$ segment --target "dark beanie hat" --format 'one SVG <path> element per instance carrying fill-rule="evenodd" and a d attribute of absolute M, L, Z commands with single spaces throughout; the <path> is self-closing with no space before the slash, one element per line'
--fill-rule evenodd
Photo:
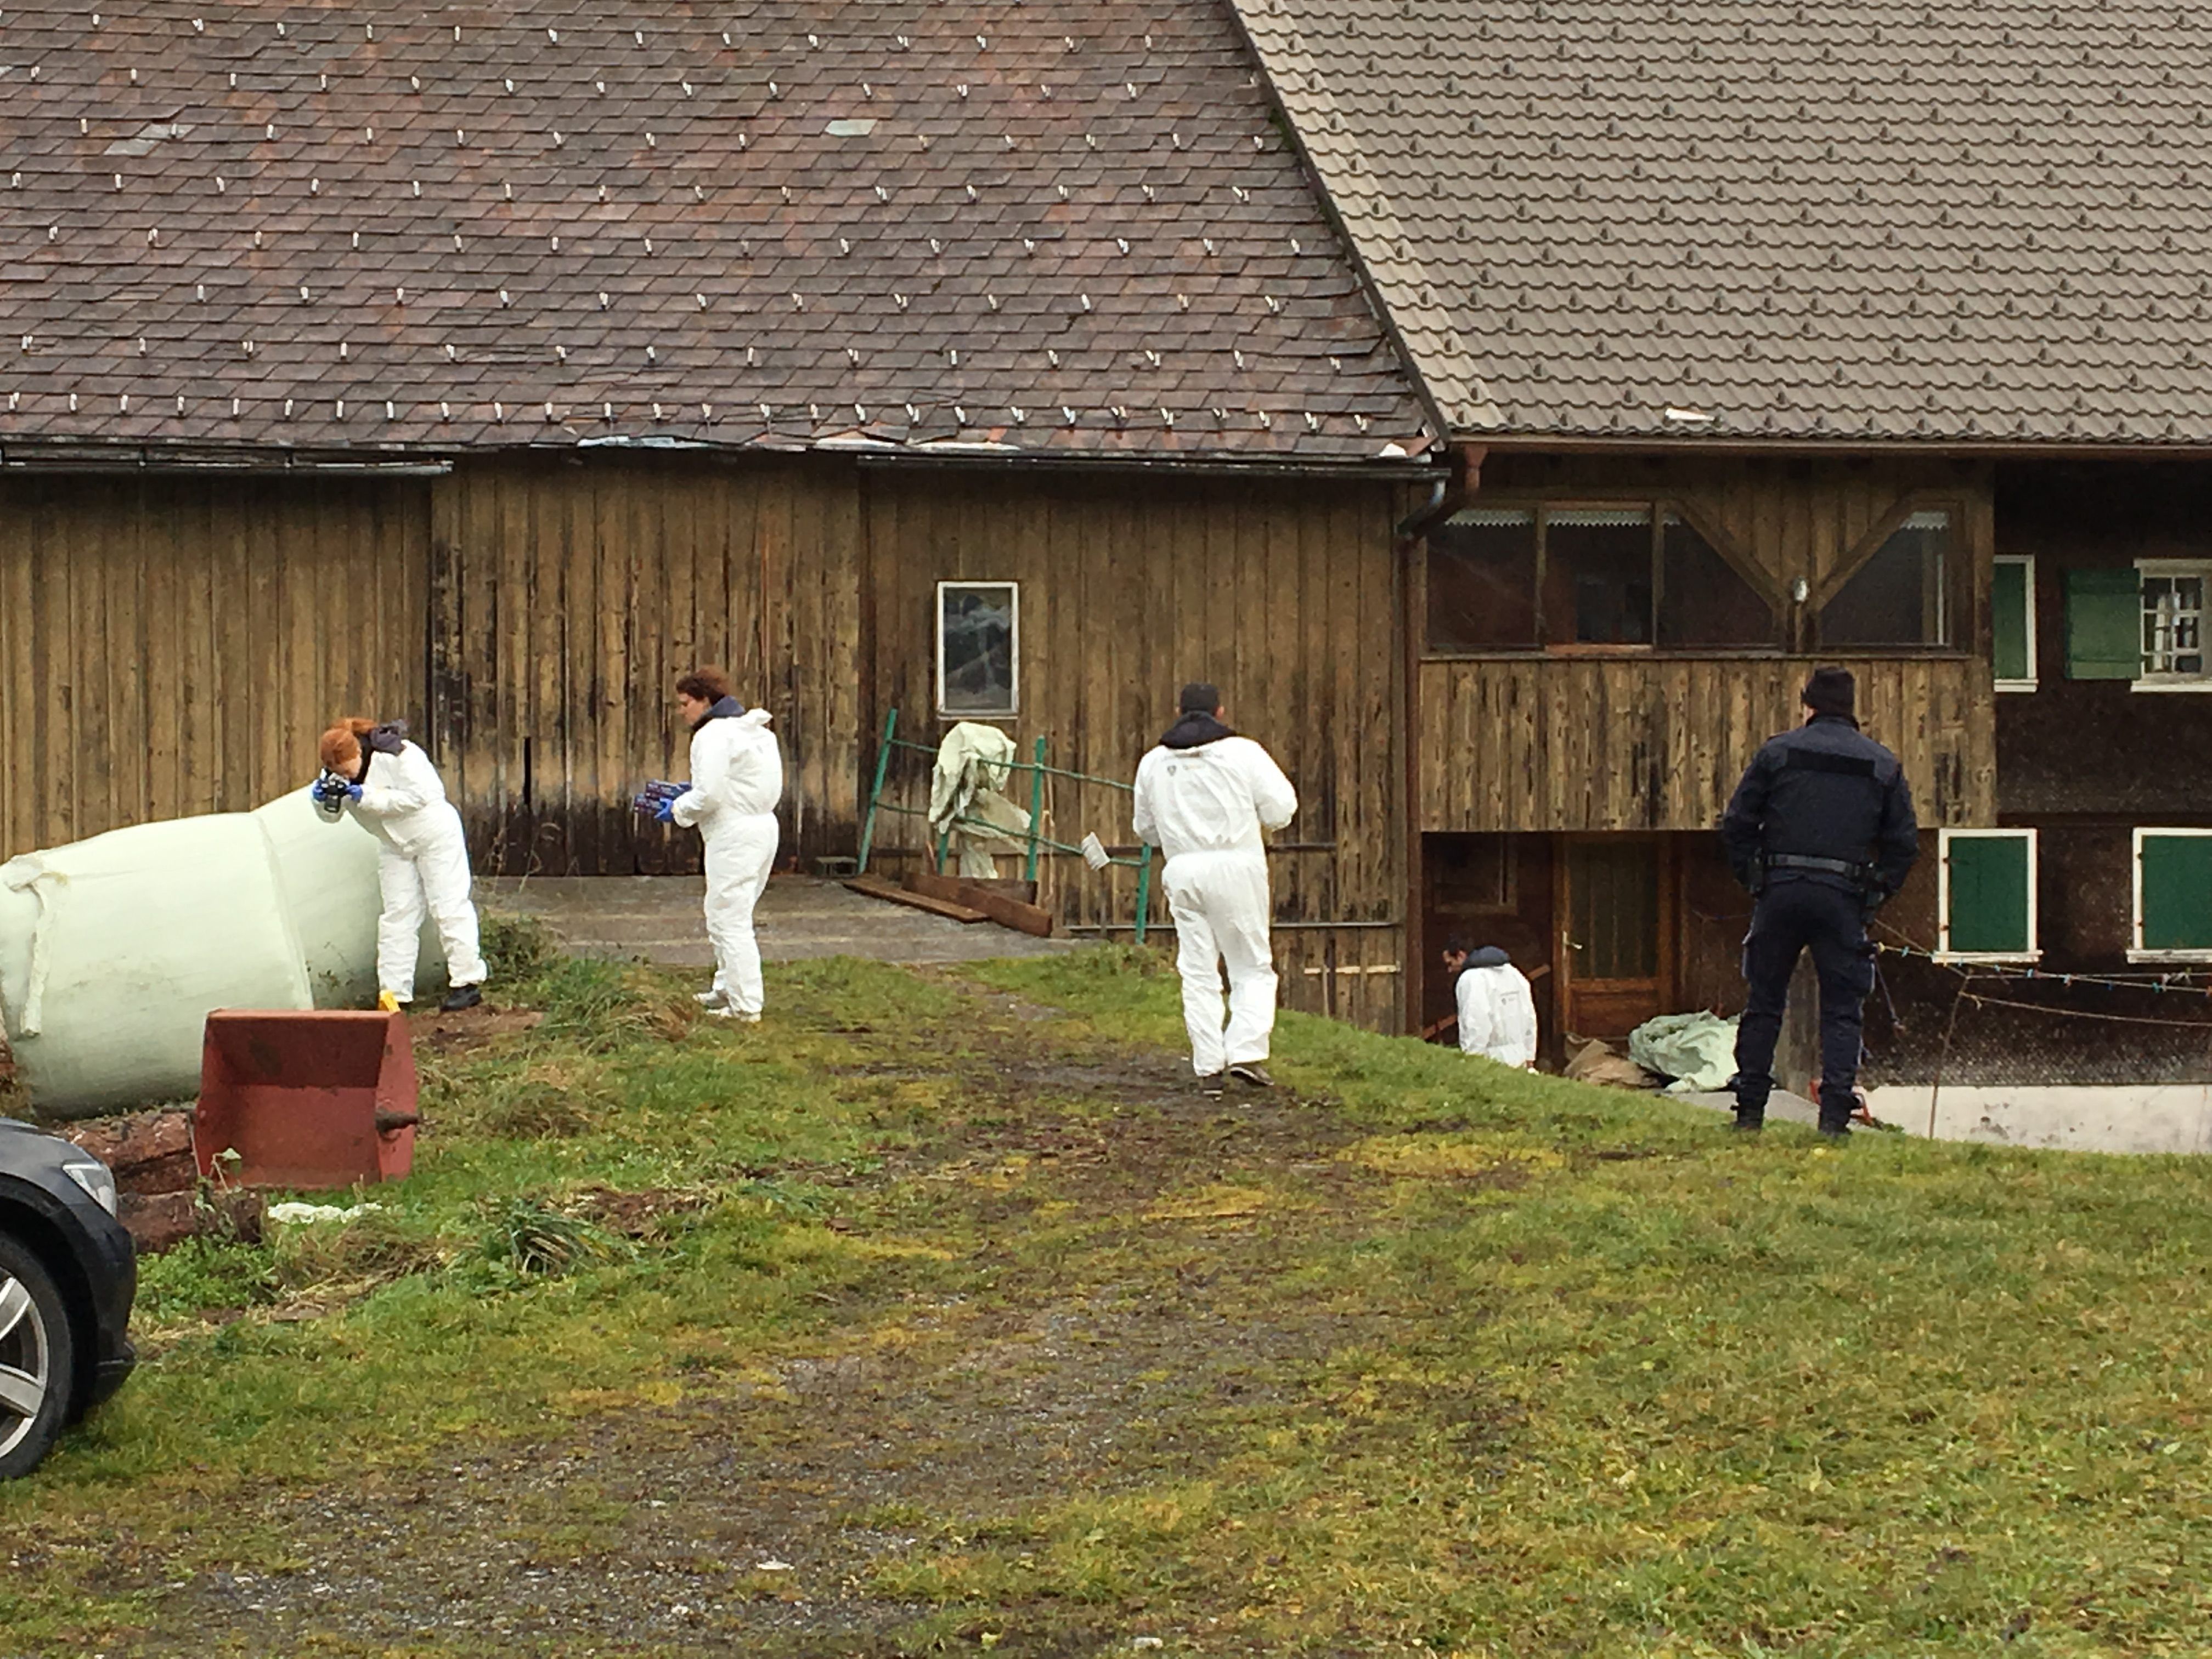
<path fill-rule="evenodd" d="M 1816 714 L 1855 718 L 1855 679 L 1847 669 L 1826 666 L 1814 669 L 1801 693 L 1801 701 Z"/>
<path fill-rule="evenodd" d="M 1179 712 L 1185 714 L 1197 713 L 1211 715 L 1223 705 L 1218 687 L 1208 683 L 1190 683 L 1182 687 L 1179 699 Z"/>

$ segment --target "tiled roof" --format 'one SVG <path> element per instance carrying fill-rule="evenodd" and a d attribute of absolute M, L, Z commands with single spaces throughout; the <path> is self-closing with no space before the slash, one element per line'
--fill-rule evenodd
<path fill-rule="evenodd" d="M 572 445 L 583 441 L 986 443 L 1060 452 L 1358 460 L 1419 447 L 1423 409 L 1328 224 L 1225 6 L 1022 0 L 526 0 L 519 5 L 11 0 L 0 11 L 0 450 L 45 444 L 327 448 Z"/>
<path fill-rule="evenodd" d="M 2177 0 L 1869 0 L 1846 5 L 1746 0 L 1240 0 L 1241 13 L 1280 96 L 1431 390 L 1455 428 L 1510 432 L 2151 442 L 2212 439 L 2212 6 Z"/>

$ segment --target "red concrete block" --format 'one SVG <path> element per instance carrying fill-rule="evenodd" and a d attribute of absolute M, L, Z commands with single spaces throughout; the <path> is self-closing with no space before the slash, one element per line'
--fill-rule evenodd
<path fill-rule="evenodd" d="M 404 1177 L 410 1170 L 419 1092 L 407 1021 L 399 1013 L 218 1011 L 207 1018 L 201 1091 L 195 1118 L 194 1146 L 199 1172 L 210 1176 L 226 1151 L 239 1154 L 235 1164 L 224 1160 L 223 1178 L 234 1185 L 325 1190 Z"/>

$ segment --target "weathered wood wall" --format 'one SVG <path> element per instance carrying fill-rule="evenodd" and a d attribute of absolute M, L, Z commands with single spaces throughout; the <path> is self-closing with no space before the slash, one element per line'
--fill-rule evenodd
<path fill-rule="evenodd" d="M 737 462 L 626 455 L 589 459 L 466 459 L 434 489 L 431 626 L 434 748 L 467 821 L 480 869 L 492 873 L 621 874 L 697 869 L 698 839 L 637 822 L 629 803 L 645 778 L 686 775 L 688 739 L 672 708 L 675 678 L 702 664 L 726 669 L 742 701 L 772 713 L 788 768 L 783 817 L 786 860 L 848 850 L 857 836 L 858 523 L 853 468 L 819 459 Z"/>
<path fill-rule="evenodd" d="M 1024 749 L 1040 733 L 1050 738 L 1052 765 L 1123 781 L 1173 718 L 1180 684 L 1209 678 L 1222 686 L 1231 725 L 1269 746 L 1301 793 L 1300 812 L 1269 857 L 1279 925 L 1275 941 L 1285 1003 L 1395 1030 L 1401 1022 L 1404 902 L 1401 581 L 1390 529 L 1403 504 L 1394 487 L 1230 480 L 1099 480 L 995 471 L 949 473 L 886 467 L 864 471 L 866 725 L 875 732 L 894 706 L 903 733 L 932 744 L 951 722 L 937 718 L 933 676 L 935 583 L 960 578 L 1020 582 L 1021 714 L 1008 728 Z M 1131 874 L 1091 875 L 1076 860 L 1054 860 L 1046 872 L 1052 903 L 1076 926 L 1123 929 L 1134 914 Z M 1056 781 L 1050 800 L 1052 836 L 1072 844 L 1088 829 L 1117 847 L 1131 839 L 1127 793 Z M 879 825 L 878 839 L 890 849 L 919 847 L 922 834 L 910 818 Z M 898 771 L 907 802 L 920 800 L 921 763 L 904 758 Z"/>
<path fill-rule="evenodd" d="M 1815 662 L 1836 660 L 1856 675 L 1861 723 L 1903 761 L 1923 824 L 1990 824 L 1996 811 L 1993 692 L 1986 659 L 1524 657 L 1423 662 L 1419 686 L 1420 827 L 1424 831 L 1690 830 L 1715 826 L 1742 771 L 1765 738 L 1802 720 L 1797 694 Z"/>
<path fill-rule="evenodd" d="M 422 479 L 352 480 L 204 476 L 71 477 L 33 475 L 0 480 L 0 858 L 153 819 L 252 807 L 313 776 L 316 733 L 337 714 L 378 710 L 421 720 L 425 692 L 424 634 L 430 495 Z"/>

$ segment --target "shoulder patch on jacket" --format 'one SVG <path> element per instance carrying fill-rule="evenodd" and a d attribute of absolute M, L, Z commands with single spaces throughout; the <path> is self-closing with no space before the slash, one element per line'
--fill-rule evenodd
<path fill-rule="evenodd" d="M 1869 757 L 1846 755 L 1792 746 L 1788 750 L 1784 763 L 1787 768 L 1844 775 L 1875 777 L 1876 771 L 1875 761 Z"/>

